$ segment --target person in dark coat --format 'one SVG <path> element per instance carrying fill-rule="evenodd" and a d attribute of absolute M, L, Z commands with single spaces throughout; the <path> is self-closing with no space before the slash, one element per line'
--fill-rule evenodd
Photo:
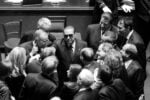
<path fill-rule="evenodd" d="M 135 44 L 138 51 L 137 57 L 139 58 L 137 59 L 143 68 L 145 69 L 146 63 L 146 55 L 145 51 L 146 45 L 145 46 L 144 41 L 140 34 L 136 32 L 133 28 L 133 24 L 134 24 L 133 22 L 133 18 L 129 17 L 121 17 L 118 21 L 117 27 L 118 25 L 119 33 L 117 43 L 121 49 L 123 45 L 127 43 L 130 43 Z"/>
<path fill-rule="evenodd" d="M 98 78 L 99 76 L 104 84 L 104 86 L 100 89 L 98 95 L 99 93 L 99 100 L 135 100 L 135 97 L 131 90 L 125 85 L 123 81 L 119 79 L 115 79 L 113 78 L 113 74 L 110 67 L 106 65 L 104 65 L 100 67 L 98 71 Z"/>
<path fill-rule="evenodd" d="M 139 63 L 136 58 L 137 50 L 136 46 L 133 44 L 128 43 L 124 45 L 121 51 L 123 56 L 124 64 L 125 62 L 125 67 L 127 71 L 129 80 L 129 87 L 135 95 L 136 96 L 136 100 L 138 100 L 138 99 L 143 93 L 144 82 L 146 77 L 145 71 Z"/>
<path fill-rule="evenodd" d="M 73 26 L 67 26 L 64 30 L 64 38 L 61 39 L 56 41 L 54 44 L 54 46 L 56 49 L 56 56 L 57 56 L 59 60 L 59 64 L 57 69 L 59 78 L 61 84 L 63 84 L 64 81 L 68 81 L 67 75 L 67 71 L 69 68 L 70 64 L 76 63 L 77 64 L 81 64 L 80 57 L 80 53 L 81 49 L 87 46 L 87 43 L 85 41 L 79 40 L 74 37 L 75 33 L 75 30 Z"/>
<path fill-rule="evenodd" d="M 92 72 L 90 70 L 86 69 L 82 69 L 82 70 L 78 76 L 77 83 L 79 84 L 80 88 L 78 92 L 74 97 L 73 100 L 97 100 L 98 98 L 98 90 L 97 89 L 93 90 L 89 87 L 94 83 L 94 76 Z"/>
<path fill-rule="evenodd" d="M 104 63 L 108 65 L 111 69 L 113 74 L 113 78 L 119 78 L 124 82 L 127 87 L 129 87 L 129 82 L 127 70 L 125 68 L 122 57 L 121 53 L 117 50 L 113 49 L 111 49 L 107 54 L 104 59 Z"/>
<path fill-rule="evenodd" d="M 12 72 L 9 76 L 9 77 L 6 78 L 6 82 L 8 86 L 12 93 L 12 94 L 16 99 L 17 100 L 18 100 L 18 96 L 22 85 L 25 78 L 27 74 L 26 74 L 25 70 L 26 64 L 25 66 L 26 62 L 26 57 L 27 59 L 26 54 L 26 50 L 22 47 L 14 47 L 11 51 L 7 56 L 6 59 L 11 61 L 13 68 Z"/>
<path fill-rule="evenodd" d="M 69 81 L 68 82 L 64 82 L 64 86 L 62 88 L 60 92 L 60 95 L 58 96 L 60 96 L 62 100 L 73 100 L 74 95 L 78 92 L 79 88 L 80 89 L 78 84 L 77 83 L 77 77 L 82 69 L 82 66 L 78 64 L 71 64 L 69 70 L 67 71 L 67 75 L 69 79 Z"/>
<path fill-rule="evenodd" d="M 49 100 L 55 93 L 55 91 L 57 87 L 55 83 L 55 81 L 54 83 L 52 78 L 51 80 L 51 77 L 56 69 L 56 68 L 58 64 L 55 60 L 51 60 L 51 57 L 48 57 L 44 59 L 42 63 L 42 72 L 40 73 L 36 73 L 38 74 L 34 73 L 28 74 L 27 77 L 26 77 L 24 82 L 19 96 L 19 100 Z"/>
<path fill-rule="evenodd" d="M 118 34 L 118 30 L 116 26 L 112 25 L 112 20 L 113 18 L 111 13 L 107 12 L 106 12 L 102 14 L 101 17 L 100 23 L 96 24 L 94 24 L 88 25 L 88 26 L 85 38 L 82 40 L 85 40 L 87 42 L 88 46 L 94 49 L 94 51 L 96 51 L 101 41 L 102 35 L 105 34 L 106 31 L 112 31 L 116 34 Z"/>

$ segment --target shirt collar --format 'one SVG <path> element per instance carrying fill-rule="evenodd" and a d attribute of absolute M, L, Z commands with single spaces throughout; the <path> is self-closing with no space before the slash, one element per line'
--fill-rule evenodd
<path fill-rule="evenodd" d="M 132 62 L 134 60 L 129 60 L 125 62 L 125 68 L 127 69 Z"/>
<path fill-rule="evenodd" d="M 75 50 L 75 46 L 76 44 L 75 39 L 72 45 L 72 49 L 74 53 Z"/>

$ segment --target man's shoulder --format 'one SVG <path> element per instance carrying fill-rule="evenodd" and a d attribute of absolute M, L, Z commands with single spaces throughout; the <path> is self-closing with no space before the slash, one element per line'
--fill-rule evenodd
<path fill-rule="evenodd" d="M 83 40 L 76 39 L 77 43 L 85 45 L 87 45 L 87 42 Z"/>
<path fill-rule="evenodd" d="M 20 47 L 32 46 L 32 42 L 34 41 L 30 41 L 20 44 Z"/>

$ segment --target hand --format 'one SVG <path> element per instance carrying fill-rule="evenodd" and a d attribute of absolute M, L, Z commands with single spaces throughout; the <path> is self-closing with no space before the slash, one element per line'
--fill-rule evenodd
<path fill-rule="evenodd" d="M 39 60 L 40 56 L 40 54 L 36 54 L 38 55 L 33 56 L 29 59 L 29 63 L 33 61 L 34 60 Z"/>
<path fill-rule="evenodd" d="M 144 94 L 141 94 L 141 95 L 138 100 L 146 100 L 144 98 Z"/>
<path fill-rule="evenodd" d="M 129 13 L 128 12 L 130 13 L 134 8 L 131 6 L 125 4 L 121 6 L 121 7 L 125 13 Z"/>
<path fill-rule="evenodd" d="M 109 7 L 105 6 L 102 8 L 103 12 L 108 12 L 112 13 L 112 12 Z"/>
<path fill-rule="evenodd" d="M 38 52 L 38 47 L 37 46 L 33 46 L 33 47 L 30 53 L 30 56 L 32 56 Z"/>

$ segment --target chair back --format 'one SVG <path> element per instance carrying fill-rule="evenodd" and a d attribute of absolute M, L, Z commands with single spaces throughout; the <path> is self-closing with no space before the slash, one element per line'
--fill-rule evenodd
<path fill-rule="evenodd" d="M 3 29 L 5 38 L 5 42 L 6 41 L 11 38 L 21 38 L 22 28 L 22 20 L 17 20 L 19 21 L 10 21 L 2 24 Z"/>

